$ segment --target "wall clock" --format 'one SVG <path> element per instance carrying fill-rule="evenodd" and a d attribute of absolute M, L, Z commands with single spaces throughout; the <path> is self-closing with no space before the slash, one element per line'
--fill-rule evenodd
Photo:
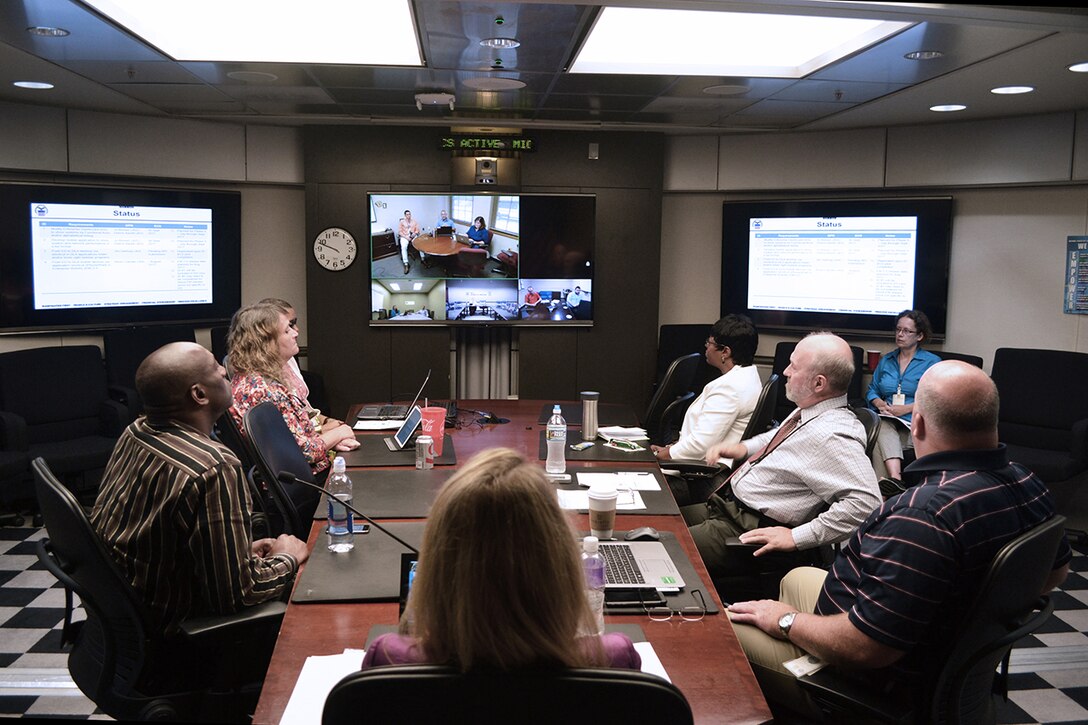
<path fill-rule="evenodd" d="M 342 271 L 352 264 L 357 254 L 357 245 L 352 235 L 346 230 L 336 227 L 330 227 L 319 233 L 314 239 L 313 252 L 316 261 L 324 268 L 333 271 Z"/>

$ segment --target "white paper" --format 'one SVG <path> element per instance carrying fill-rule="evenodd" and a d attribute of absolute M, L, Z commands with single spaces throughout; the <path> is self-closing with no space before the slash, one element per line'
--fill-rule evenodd
<path fill-rule="evenodd" d="M 325 702 L 332 688 L 345 676 L 360 669 L 364 654 L 364 650 L 345 650 L 342 654 L 322 656 L 311 656 L 306 659 L 289 701 L 281 718 L 280 725 L 309 725 L 320 722 Z"/>
<path fill-rule="evenodd" d="M 660 660 L 652 646 L 649 642 L 638 642 L 633 644 L 642 659 L 641 671 L 650 674 L 656 675 L 672 683 Z"/>
<path fill-rule="evenodd" d="M 589 510 L 588 490 L 577 490 L 557 489 L 559 503 L 562 508 L 568 510 Z M 617 502 L 617 510 L 643 510 L 647 508 L 638 490 L 632 490 L 629 497 L 625 492 L 620 492 Z"/>
<path fill-rule="evenodd" d="M 388 420 L 357 420 L 353 427 L 354 430 L 398 430 L 405 421 L 402 419 L 396 420 L 390 419 Z"/>
<path fill-rule="evenodd" d="M 630 440 L 648 440 L 647 430 L 635 427 L 609 426 L 598 429 L 598 436 L 606 440 L 610 440 L 616 438 Z"/>
<path fill-rule="evenodd" d="M 619 489 L 627 488 L 640 491 L 660 491 L 661 488 L 656 476 L 650 472 L 590 472 L 580 471 L 576 473 L 578 485 L 588 487 L 595 483 L 606 483 Z"/>

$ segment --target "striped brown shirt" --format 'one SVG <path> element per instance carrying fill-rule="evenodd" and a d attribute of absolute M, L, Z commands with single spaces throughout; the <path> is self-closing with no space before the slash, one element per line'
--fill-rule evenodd
<path fill-rule="evenodd" d="M 152 423 L 142 416 L 123 432 L 108 463 L 90 520 L 115 558 L 167 633 L 175 631 L 179 622 L 191 616 L 229 613 L 279 596 L 294 577 L 298 563 L 288 553 L 265 558 L 251 555 L 250 496 L 237 458 L 230 450 L 194 429 L 178 422 Z"/>

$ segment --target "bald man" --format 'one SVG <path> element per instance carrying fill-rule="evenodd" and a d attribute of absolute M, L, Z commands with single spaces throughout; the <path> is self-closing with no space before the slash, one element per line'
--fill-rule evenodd
<path fill-rule="evenodd" d="M 847 405 L 846 392 L 854 371 L 853 354 L 845 340 L 829 333 L 813 333 L 798 342 L 786 371 L 786 395 L 798 408 L 776 429 L 739 443 L 722 443 L 709 448 L 706 461 L 713 466 L 722 457 L 745 461 L 705 503 L 681 509 L 706 565 L 713 575 L 733 575 L 759 570 L 766 554 L 808 549 L 846 539 L 881 502 L 877 478 L 865 450 L 865 429 Z M 727 545 L 731 537 L 739 537 L 743 543 L 760 545 L 753 556 L 747 548 Z"/>
<path fill-rule="evenodd" d="M 955 360 L 937 363 L 922 375 L 917 391 L 911 428 L 918 459 L 904 470 L 904 481 L 912 486 L 869 516 L 838 556 L 829 573 L 812 567 L 795 569 L 781 582 L 781 601 L 740 602 L 729 606 L 730 619 L 768 699 L 801 712 L 812 708 L 782 663 L 807 653 L 850 670 L 872 670 L 856 674 L 877 688 L 891 687 L 907 698 L 945 662 L 944 654 L 996 553 L 1009 541 L 1055 515 L 1047 487 L 1026 468 L 1009 462 L 1005 446 L 997 441 L 998 395 L 995 385 L 981 369 Z M 1064 539 L 1053 562 L 1039 562 L 1050 571 L 1044 592 L 1060 584 L 1068 572 L 1071 550 Z"/>
<path fill-rule="evenodd" d="M 107 465 L 91 519 L 117 563 L 140 593 L 166 635 L 173 634 L 181 621 L 191 616 L 228 613 L 281 596 L 291 583 L 300 564 L 309 556 L 305 543 L 288 535 L 251 542 L 250 496 L 237 458 L 229 449 L 210 438 L 214 423 L 231 403 L 231 389 L 224 370 L 204 347 L 188 341 L 165 345 L 148 356 L 137 369 L 136 386 L 147 412 L 124 430 Z"/>

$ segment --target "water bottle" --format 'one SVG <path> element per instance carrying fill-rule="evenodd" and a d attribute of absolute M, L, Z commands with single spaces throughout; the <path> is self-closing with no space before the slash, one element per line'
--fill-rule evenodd
<path fill-rule="evenodd" d="M 567 433 L 566 422 L 562 416 L 560 407 L 557 403 L 553 409 L 553 413 L 547 423 L 546 429 L 547 457 L 545 469 L 547 473 L 561 474 L 566 471 L 565 452 L 565 445 Z"/>
<path fill-rule="evenodd" d="M 354 547 L 353 516 L 344 504 L 351 504 L 353 495 L 352 482 L 346 471 L 346 463 L 343 457 L 337 456 L 333 463 L 332 471 L 328 477 L 326 485 L 326 496 L 328 504 L 328 549 L 333 552 L 340 553 L 351 551 Z"/>
<path fill-rule="evenodd" d="M 596 634 L 600 635 L 604 634 L 604 610 L 606 577 L 605 572 L 605 562 L 599 551 L 599 541 L 597 537 L 591 536 L 586 536 L 583 541 L 583 547 L 582 560 L 586 584 L 586 595 L 590 608 L 594 615 L 596 626 Z"/>

